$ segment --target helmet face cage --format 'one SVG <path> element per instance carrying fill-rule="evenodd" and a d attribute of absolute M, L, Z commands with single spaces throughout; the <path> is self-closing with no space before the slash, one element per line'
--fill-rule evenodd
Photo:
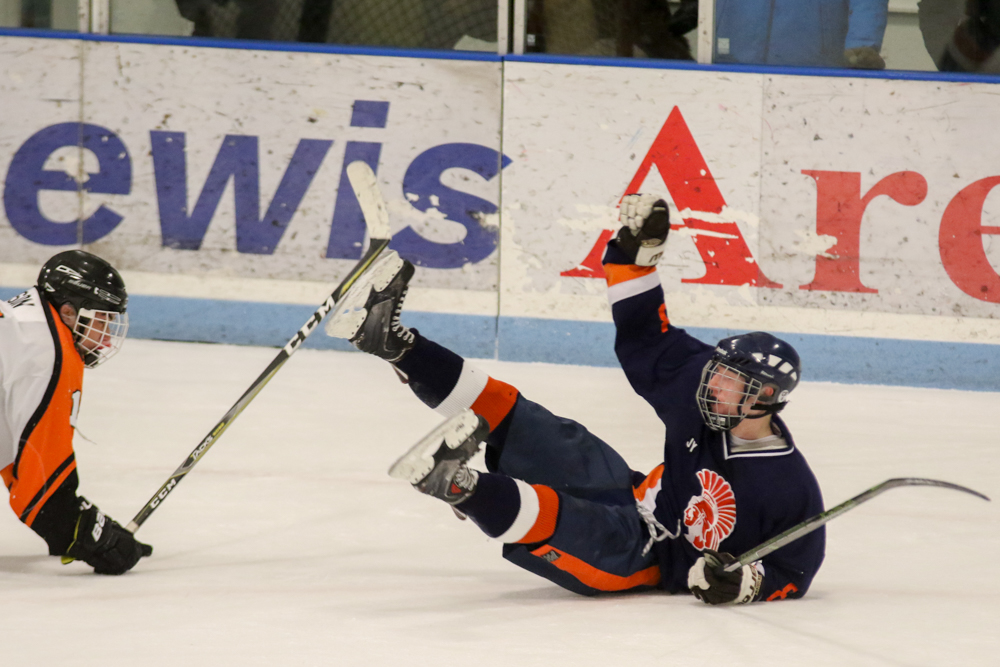
<path fill-rule="evenodd" d="M 704 421 L 714 431 L 729 431 L 741 422 L 756 403 L 764 384 L 718 358 L 713 358 L 704 367 L 697 393 L 697 402 Z"/>
<path fill-rule="evenodd" d="M 76 346 L 87 368 L 95 368 L 115 355 L 123 345 L 128 329 L 128 314 L 105 310 L 84 309 L 79 310 L 72 330 Z"/>

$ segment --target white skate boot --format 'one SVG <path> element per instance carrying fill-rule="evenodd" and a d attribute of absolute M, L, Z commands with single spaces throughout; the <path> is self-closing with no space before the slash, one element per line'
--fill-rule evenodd
<path fill-rule="evenodd" d="M 469 409 L 445 421 L 416 444 L 390 467 L 389 474 L 394 478 L 406 480 L 421 492 L 443 500 L 452 505 L 462 502 L 474 493 L 479 474 L 465 465 L 475 454 L 490 432 L 487 421 Z"/>

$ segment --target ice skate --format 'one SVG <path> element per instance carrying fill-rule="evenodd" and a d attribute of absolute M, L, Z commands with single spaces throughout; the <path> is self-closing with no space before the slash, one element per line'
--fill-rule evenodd
<path fill-rule="evenodd" d="M 337 304 L 325 328 L 327 334 L 334 337 L 347 339 L 360 350 L 377 356 L 391 362 L 398 361 L 413 346 L 414 334 L 399 322 L 399 316 L 408 287 L 408 283 L 415 271 L 414 266 L 408 261 L 401 259 L 396 252 L 389 250 L 363 273 Z"/>
<path fill-rule="evenodd" d="M 465 465 L 476 453 L 490 431 L 487 421 L 470 410 L 465 410 L 440 425 L 416 444 L 389 468 L 390 476 L 410 482 L 417 490 L 455 505 L 465 500 L 474 492 L 479 474 Z"/>

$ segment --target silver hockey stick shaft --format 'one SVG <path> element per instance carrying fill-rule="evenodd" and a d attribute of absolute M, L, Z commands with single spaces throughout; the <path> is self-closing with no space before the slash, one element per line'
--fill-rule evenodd
<path fill-rule="evenodd" d="M 885 481 L 842 503 L 813 517 L 766 541 L 754 548 L 744 553 L 733 563 L 723 569 L 727 572 L 733 572 L 743 566 L 754 562 L 782 547 L 812 532 L 833 519 L 890 489 L 905 486 L 931 486 L 950 489 L 970 494 L 989 501 L 988 496 L 963 486 L 938 480 L 921 478 L 894 478 Z"/>
<path fill-rule="evenodd" d="M 389 243 L 391 235 L 386 208 L 373 171 L 365 162 L 356 161 L 347 166 L 348 177 L 365 219 L 369 240 L 368 250 L 333 292 L 310 317 L 252 384 L 154 494 L 125 528 L 134 534 L 139 528 L 193 468 L 306 339 L 332 309 L 365 269 L 372 264 Z"/>

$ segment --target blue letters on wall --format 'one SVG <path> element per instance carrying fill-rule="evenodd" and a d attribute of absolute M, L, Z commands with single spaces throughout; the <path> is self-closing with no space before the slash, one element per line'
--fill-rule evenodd
<path fill-rule="evenodd" d="M 440 182 L 441 175 L 449 168 L 465 168 L 489 181 L 512 161 L 492 149 L 478 144 L 454 143 L 433 147 L 420 154 L 407 169 L 403 182 L 403 191 L 411 205 L 423 212 L 435 206 L 447 219 L 461 224 L 466 228 L 466 236 L 462 241 L 449 244 L 440 244 L 425 239 L 409 226 L 394 236 L 392 247 L 418 265 L 435 268 L 458 268 L 467 263 L 477 263 L 493 253 L 497 242 L 497 228 L 484 224 L 485 215 L 497 213 L 497 207 L 486 200 L 448 188 Z M 437 197 L 436 207 L 432 197 Z"/>
<path fill-rule="evenodd" d="M 44 216 L 39 207 L 39 193 L 44 190 L 65 191 L 78 191 L 78 185 L 72 176 L 63 171 L 45 170 L 44 166 L 50 155 L 60 148 L 77 146 L 94 154 L 98 161 L 98 172 L 90 175 L 79 187 L 83 191 L 106 194 L 128 194 L 131 190 L 132 169 L 128 151 L 119 137 L 108 129 L 95 125 L 75 123 L 61 123 L 43 129 L 28 139 L 14 155 L 7 175 L 3 199 L 7 218 L 18 233 L 35 243 L 58 246 L 91 243 L 107 235 L 122 221 L 122 217 L 102 204 L 88 219 L 81 221 L 52 221 Z"/>
<path fill-rule="evenodd" d="M 252 254 L 273 254 L 334 141 L 301 138 L 262 217 L 261 212 L 259 137 L 227 134 L 190 211 L 185 132 L 151 131 L 149 135 L 163 247 L 181 250 L 199 250 L 230 179 L 233 183 L 237 252 Z M 132 163 L 123 141 L 109 129 L 90 124 L 60 123 L 43 129 L 31 136 L 14 155 L 6 178 L 3 200 L 8 220 L 18 233 L 36 244 L 59 246 L 92 243 L 110 234 L 124 218 L 103 204 L 87 220 L 53 221 L 45 217 L 39 207 L 39 193 L 45 190 L 129 195 L 132 183 Z M 497 226 L 485 224 L 485 217 L 497 212 L 496 204 L 443 185 L 440 178 L 448 169 L 465 169 L 490 182 L 511 160 L 489 147 L 470 143 L 453 143 L 430 147 L 415 158 L 404 174 L 402 189 L 408 203 L 423 213 L 435 207 L 446 219 L 465 227 L 465 238 L 455 243 L 438 243 L 425 238 L 410 226 L 396 233 L 391 246 L 417 265 L 435 268 L 456 268 L 483 260 L 496 250 Z M 360 256 L 365 233 L 364 220 L 345 174 L 341 174 L 325 257 L 352 260 Z M 79 185 L 71 174 L 43 168 L 54 152 L 67 146 L 89 151 L 97 158 L 98 170 Z M 344 166 L 359 158 L 377 169 L 382 143 L 350 141 L 345 147 Z M 357 123 L 365 127 L 384 126 L 389 103 L 367 102 Z"/>
<path fill-rule="evenodd" d="M 260 190 L 258 138 L 253 136 L 226 135 L 193 210 L 188 214 L 187 176 L 184 133 L 150 131 L 163 246 L 177 249 L 196 250 L 200 247 L 229 179 L 234 180 L 237 251 L 242 253 L 272 254 L 333 142 L 326 140 L 301 139 L 293 155 L 263 219 L 260 218 Z"/>

